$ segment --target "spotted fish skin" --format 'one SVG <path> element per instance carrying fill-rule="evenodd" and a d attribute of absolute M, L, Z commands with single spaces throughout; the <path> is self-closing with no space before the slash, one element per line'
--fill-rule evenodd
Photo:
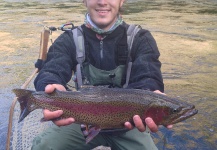
<path fill-rule="evenodd" d="M 21 89 L 14 89 L 13 91 L 16 95 L 20 104 L 21 109 L 21 113 L 20 117 L 19 122 L 23 120 L 30 112 L 36 109 L 48 109 L 52 111 L 59 110 L 63 110 L 64 114 L 63 113 L 62 118 L 66 118 L 71 117 L 75 118 L 76 122 L 84 124 L 90 124 L 95 126 L 101 129 L 118 128 L 123 128 L 126 121 L 132 122 L 133 115 L 139 115 L 143 120 L 147 117 L 151 117 L 157 125 L 167 125 L 176 123 L 186 119 L 198 113 L 194 106 L 188 103 L 159 94 L 149 91 L 134 89 L 107 88 L 105 87 L 91 87 L 89 88 L 85 88 L 78 91 L 63 92 L 55 90 L 53 93 L 49 94 L 42 92 L 32 91 Z"/>

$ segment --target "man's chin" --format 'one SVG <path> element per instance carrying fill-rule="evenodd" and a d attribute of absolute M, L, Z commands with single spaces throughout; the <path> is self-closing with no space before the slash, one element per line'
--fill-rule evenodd
<path fill-rule="evenodd" d="M 103 22 L 97 24 L 97 26 L 101 29 L 105 30 L 109 30 L 110 29 L 112 25 L 108 23 L 101 23 Z"/>

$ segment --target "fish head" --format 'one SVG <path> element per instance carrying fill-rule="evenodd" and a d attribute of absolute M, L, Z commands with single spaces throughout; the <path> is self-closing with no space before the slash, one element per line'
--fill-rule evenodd
<path fill-rule="evenodd" d="M 152 118 L 154 122 L 158 125 L 163 125 L 165 126 L 175 124 L 184 120 L 196 114 L 197 114 L 198 111 L 196 110 L 194 105 L 187 103 L 175 100 L 169 101 L 162 100 L 155 103 L 151 104 L 145 113 L 145 118 L 150 117 Z"/>

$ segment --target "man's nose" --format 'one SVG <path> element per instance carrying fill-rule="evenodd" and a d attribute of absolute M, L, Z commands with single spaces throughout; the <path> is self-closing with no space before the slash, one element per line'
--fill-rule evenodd
<path fill-rule="evenodd" d="M 101 5 L 106 5 L 107 4 L 107 0 L 98 0 L 98 4 Z"/>

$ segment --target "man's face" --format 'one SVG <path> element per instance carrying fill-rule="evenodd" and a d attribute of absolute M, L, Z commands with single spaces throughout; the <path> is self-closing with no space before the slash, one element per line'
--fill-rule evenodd
<path fill-rule="evenodd" d="M 117 16 L 119 12 L 120 7 L 123 5 L 124 0 L 84 0 L 84 4 L 86 5 L 88 13 L 89 13 L 91 19 L 98 27 L 102 29 L 107 30 L 115 23 Z"/>

